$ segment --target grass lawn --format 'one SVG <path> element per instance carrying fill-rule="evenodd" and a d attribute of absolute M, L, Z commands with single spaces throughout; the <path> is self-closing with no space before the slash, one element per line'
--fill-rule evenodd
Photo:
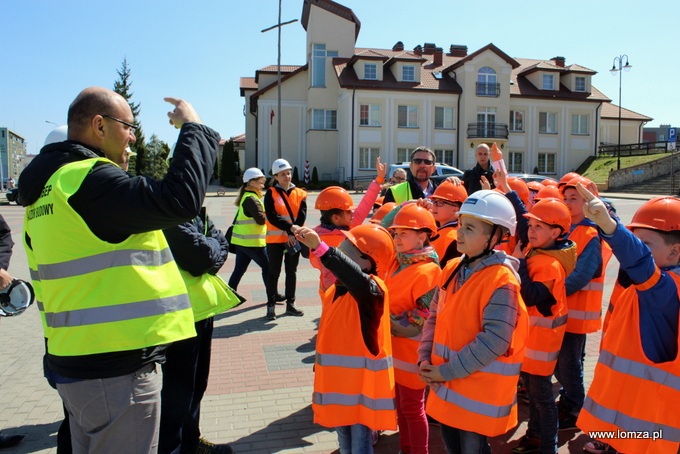
<path fill-rule="evenodd" d="M 606 183 L 610 170 L 616 170 L 617 166 L 617 157 L 604 157 L 596 158 L 582 175 L 597 183 Z M 629 167 L 641 164 L 668 156 L 668 154 L 665 153 L 661 154 L 646 155 L 632 156 L 621 156 L 621 168 Z"/>

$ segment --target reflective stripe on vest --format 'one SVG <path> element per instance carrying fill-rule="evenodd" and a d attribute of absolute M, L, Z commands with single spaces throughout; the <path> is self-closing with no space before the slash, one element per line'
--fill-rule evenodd
<path fill-rule="evenodd" d="M 600 312 L 590 312 L 577 310 L 573 309 L 569 309 L 568 318 L 572 319 L 583 320 L 598 320 L 601 316 Z"/>
<path fill-rule="evenodd" d="M 329 354 L 324 354 L 316 353 L 316 364 L 323 366 L 331 366 L 355 369 L 366 369 L 372 371 L 377 371 L 386 370 L 393 366 L 392 357 L 390 357 L 375 359 L 364 357 L 349 356 Z"/>
<path fill-rule="evenodd" d="M 26 210 L 24 225 L 24 239 L 28 262 L 36 293 L 49 353 L 58 356 L 77 356 L 139 349 L 186 339 L 195 335 L 192 312 L 187 291 L 161 230 L 130 235 L 120 243 L 110 243 L 97 238 L 82 218 L 68 203 L 69 198 L 79 190 L 83 181 L 97 163 L 114 166 L 112 162 L 103 158 L 92 158 L 64 165 L 52 174 L 46 183 L 40 198 Z M 40 216 L 31 215 L 40 207 L 47 205 L 52 208 Z"/>
<path fill-rule="evenodd" d="M 535 326 L 549 329 L 553 329 L 564 325 L 567 323 L 568 315 L 566 314 L 559 317 L 553 319 L 540 316 L 529 316 L 530 326 Z"/>
<path fill-rule="evenodd" d="M 353 406 L 360 405 L 375 411 L 388 411 L 395 410 L 396 408 L 394 399 L 388 398 L 383 398 L 373 399 L 361 394 L 357 395 L 351 395 L 336 393 L 323 393 L 313 392 L 313 403 L 322 406 L 334 405 L 345 406 Z"/>
<path fill-rule="evenodd" d="M 418 365 L 395 358 L 393 360 L 395 369 L 414 374 L 418 374 L 419 370 Z"/>
<path fill-rule="evenodd" d="M 499 406 L 489 404 L 477 401 L 466 397 L 438 383 L 431 387 L 436 395 L 444 401 L 455 405 L 473 413 L 492 418 L 497 418 L 508 417 L 511 413 L 513 406 L 516 405 L 516 397 L 512 404 Z"/>
<path fill-rule="evenodd" d="M 581 290 L 590 291 L 597 291 L 602 292 L 604 289 L 604 283 L 602 282 L 590 281 L 587 285 L 582 288 Z"/>
<path fill-rule="evenodd" d="M 548 362 L 556 361 L 559 355 L 559 351 L 553 352 L 546 352 L 534 350 L 527 347 L 525 353 L 525 358 L 531 359 L 539 361 Z"/>
<path fill-rule="evenodd" d="M 271 187 L 268 193 L 273 200 L 274 204 L 274 210 L 277 215 L 286 221 L 292 224 L 295 220 L 290 215 L 298 217 L 301 204 L 307 196 L 307 193 L 302 189 L 295 187 L 287 194 L 283 191 L 279 191 L 278 187 Z M 266 234 L 266 243 L 284 243 L 288 241 L 288 233 L 276 227 L 267 219 L 266 224 L 267 233 Z M 285 198 L 290 208 L 290 213 L 283 199 Z M 268 216 L 272 213 L 267 213 Z"/>
<path fill-rule="evenodd" d="M 506 363 L 501 361 L 495 360 L 482 368 L 478 371 L 506 376 L 518 375 L 520 372 L 522 363 Z M 458 352 L 451 350 L 449 347 L 435 342 L 433 351 L 435 355 L 437 355 L 447 360 L 448 360 L 454 355 Z"/>
<path fill-rule="evenodd" d="M 668 387 L 676 391 L 680 392 L 680 377 L 669 373 L 660 369 L 638 362 L 616 356 L 608 351 L 603 350 L 600 355 L 598 362 L 620 373 L 646 380 Z"/>
<path fill-rule="evenodd" d="M 134 250 L 128 249 L 124 250 L 110 251 L 64 262 L 49 264 L 38 264 L 38 270 L 30 270 L 31 280 L 38 281 L 60 279 L 75 277 L 115 267 L 134 266 L 160 266 L 175 261 L 168 247 L 160 251 L 146 250 Z"/>

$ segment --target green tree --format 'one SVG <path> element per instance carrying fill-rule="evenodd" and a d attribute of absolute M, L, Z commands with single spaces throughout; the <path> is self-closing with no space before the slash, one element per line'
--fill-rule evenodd
<path fill-rule="evenodd" d="M 128 103 L 133 114 L 134 122 L 138 127 L 135 131 L 136 142 L 130 143 L 130 149 L 138 154 L 130 159 L 129 168 L 129 172 L 134 175 L 147 175 L 145 166 L 147 161 L 145 157 L 146 153 L 146 147 L 144 134 L 140 123 L 138 119 L 140 112 L 140 103 L 133 103 L 131 99 L 134 93 L 131 90 L 132 81 L 130 80 L 131 74 L 126 58 L 125 57 L 120 68 L 117 72 L 119 79 L 114 82 L 114 87 L 113 91 L 121 95 Z"/>
<path fill-rule="evenodd" d="M 166 161 L 170 150 L 169 146 L 158 138 L 154 133 L 145 147 L 146 149 L 146 153 L 144 157 L 144 166 L 146 170 L 145 175 L 149 176 L 155 179 L 162 179 L 167 172 L 168 165 Z"/>
<path fill-rule="evenodd" d="M 238 160 L 238 155 L 235 149 L 233 141 L 230 140 L 224 144 L 223 148 L 220 173 L 220 180 L 221 184 L 225 185 L 228 183 L 236 183 L 236 179 L 239 165 Z"/>
<path fill-rule="evenodd" d="M 320 182 L 319 181 L 318 172 L 316 166 L 313 168 L 311 179 L 311 182 L 316 185 Z"/>
<path fill-rule="evenodd" d="M 299 175 L 297 166 L 295 166 L 293 170 L 292 181 L 293 184 L 298 185 L 300 184 Z"/>

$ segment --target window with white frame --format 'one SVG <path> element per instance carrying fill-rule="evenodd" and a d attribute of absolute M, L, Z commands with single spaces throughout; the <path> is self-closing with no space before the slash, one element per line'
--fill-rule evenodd
<path fill-rule="evenodd" d="M 326 44 L 313 44 L 312 51 L 312 87 L 325 87 L 326 69 L 326 57 L 338 57 L 338 51 L 326 51 Z"/>
<path fill-rule="evenodd" d="M 508 156 L 508 171 L 510 172 L 523 173 L 523 153 L 517 152 L 510 152 Z"/>
<path fill-rule="evenodd" d="M 418 106 L 398 106 L 398 127 L 411 128 L 418 128 Z"/>
<path fill-rule="evenodd" d="M 450 107 L 435 107 L 435 129 L 454 129 L 454 109 Z"/>
<path fill-rule="evenodd" d="M 497 75 L 495 70 L 489 67 L 483 67 L 479 69 L 477 76 L 476 92 L 477 96 L 488 96 L 495 97 L 499 96 L 499 85 L 497 82 Z"/>
<path fill-rule="evenodd" d="M 313 109 L 312 118 L 312 129 L 321 130 L 337 130 L 337 111 L 333 110 Z"/>
<path fill-rule="evenodd" d="M 375 80 L 377 79 L 377 65 L 374 63 L 365 63 L 364 66 L 364 79 Z"/>
<path fill-rule="evenodd" d="M 543 74 L 543 85 L 542 89 L 545 90 L 553 90 L 555 89 L 554 78 L 554 74 Z"/>
<path fill-rule="evenodd" d="M 454 150 L 441 150 L 436 149 L 434 150 L 436 162 L 450 165 L 454 162 L 453 161 Z"/>
<path fill-rule="evenodd" d="M 549 112 L 539 112 L 539 133 L 550 133 L 554 134 L 557 133 L 556 124 L 557 114 Z"/>
<path fill-rule="evenodd" d="M 403 148 L 398 148 L 397 151 L 396 162 L 409 162 L 410 160 L 410 153 L 411 153 L 413 149 Z"/>
<path fill-rule="evenodd" d="M 376 159 L 380 154 L 380 148 L 364 147 L 359 147 L 359 169 L 364 169 L 375 170 L 375 165 Z"/>
<path fill-rule="evenodd" d="M 402 70 L 402 81 L 407 82 L 415 82 L 415 66 L 413 65 L 403 65 Z"/>
<path fill-rule="evenodd" d="M 509 130 L 512 132 L 524 132 L 524 127 L 523 122 L 524 112 L 522 111 L 510 111 L 510 126 Z"/>
<path fill-rule="evenodd" d="M 589 115 L 585 114 L 573 114 L 572 117 L 571 133 L 575 135 L 589 135 L 588 129 L 589 119 Z"/>
<path fill-rule="evenodd" d="M 586 92 L 586 77 L 582 76 L 576 76 L 575 79 L 575 91 L 578 92 Z"/>
<path fill-rule="evenodd" d="M 380 105 L 360 105 L 360 126 L 380 126 L 380 118 L 381 120 L 380 111 Z"/>
<path fill-rule="evenodd" d="M 538 153 L 538 166 L 537 166 L 539 174 L 555 174 L 555 154 L 549 153 Z"/>

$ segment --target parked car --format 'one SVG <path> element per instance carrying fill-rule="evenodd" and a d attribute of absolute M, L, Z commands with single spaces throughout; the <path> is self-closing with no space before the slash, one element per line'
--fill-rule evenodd
<path fill-rule="evenodd" d="M 9 203 L 14 202 L 17 204 L 19 204 L 18 200 L 17 202 L 18 191 L 18 187 L 15 187 L 8 190 L 7 190 L 6 194 L 6 198 Z"/>
<path fill-rule="evenodd" d="M 463 176 L 464 172 L 457 168 L 441 163 L 435 163 L 436 169 L 432 176 L 432 179 L 442 180 L 446 178 L 451 176 L 455 176 L 460 178 Z M 402 162 L 391 165 L 387 174 L 388 178 L 392 176 L 395 169 L 398 168 L 404 168 L 408 174 L 410 173 L 409 162 Z"/>
<path fill-rule="evenodd" d="M 520 178 L 526 182 L 536 181 L 540 183 L 541 182 L 547 179 L 552 180 L 558 183 L 558 180 L 554 179 L 554 178 L 543 175 L 532 174 L 518 173 L 509 173 L 507 176 Z"/>

